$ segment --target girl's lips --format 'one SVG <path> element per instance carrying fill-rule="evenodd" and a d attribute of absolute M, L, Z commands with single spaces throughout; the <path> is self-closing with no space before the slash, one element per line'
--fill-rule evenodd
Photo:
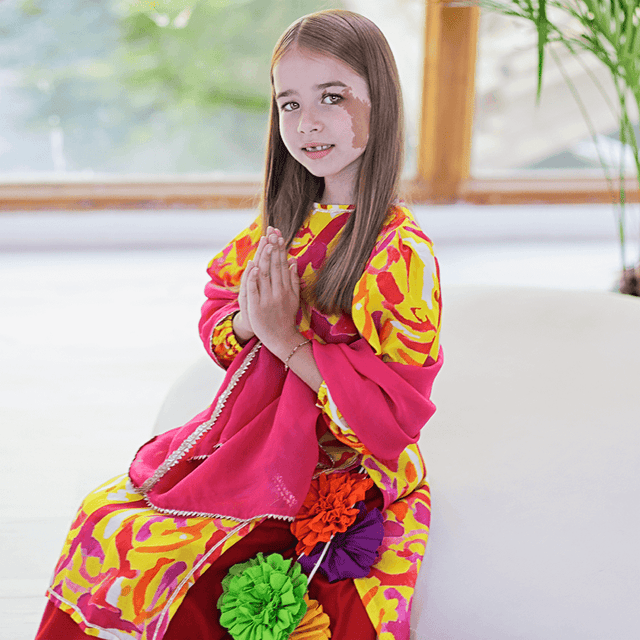
<path fill-rule="evenodd" d="M 304 153 L 311 159 L 319 159 L 324 157 L 331 152 L 334 147 L 335 146 L 331 145 L 327 149 L 316 151 L 311 151 L 306 148 L 303 148 Z M 320 145 L 313 145 L 316 146 L 322 146 Z"/>

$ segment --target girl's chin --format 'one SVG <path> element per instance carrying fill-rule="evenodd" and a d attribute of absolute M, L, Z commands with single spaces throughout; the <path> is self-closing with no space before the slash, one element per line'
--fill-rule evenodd
<path fill-rule="evenodd" d="M 296 161 L 303 165 L 313 176 L 320 178 L 328 178 L 341 176 L 343 177 L 350 176 L 355 180 L 362 158 L 362 154 L 344 166 L 336 168 L 335 163 L 332 167 L 329 163 L 316 160 L 310 160 L 307 156 L 299 157 L 295 157 Z"/>
<path fill-rule="evenodd" d="M 322 171 L 317 168 L 311 167 L 308 164 L 304 164 L 305 168 L 314 176 L 319 178 L 323 178 L 327 177 L 328 173 Z"/>
<path fill-rule="evenodd" d="M 320 178 L 324 178 L 328 176 L 334 173 L 326 169 L 324 170 L 316 163 L 307 161 L 303 162 L 299 159 L 297 159 L 299 163 L 303 166 L 314 176 Z"/>

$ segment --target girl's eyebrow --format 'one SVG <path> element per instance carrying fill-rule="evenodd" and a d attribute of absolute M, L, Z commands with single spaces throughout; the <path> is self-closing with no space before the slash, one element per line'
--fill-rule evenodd
<path fill-rule="evenodd" d="M 340 81 L 336 80 L 312 86 L 314 90 L 319 90 L 334 86 L 347 88 L 349 86 Z M 296 95 L 299 93 L 294 90 L 286 90 L 276 95 L 276 100 L 282 97 L 286 97 L 292 95 Z"/>

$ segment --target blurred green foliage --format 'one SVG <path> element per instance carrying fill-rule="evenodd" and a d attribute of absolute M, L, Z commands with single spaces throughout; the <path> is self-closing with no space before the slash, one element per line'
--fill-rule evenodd
<path fill-rule="evenodd" d="M 253 172 L 261 170 L 269 95 L 269 64 L 274 43 L 289 24 L 302 15 L 321 9 L 343 6 L 339 0 L 288 0 L 284 3 L 265 0 L 4 0 L 0 2 L 0 148 L 11 149 L 0 155 L 0 171 L 52 170 L 49 137 L 55 128 L 63 138 L 67 170 L 167 173 L 221 171 Z"/>
<path fill-rule="evenodd" d="M 134 88 L 144 87 L 165 104 L 185 101 L 203 105 L 230 104 L 243 109 L 264 109 L 268 107 L 270 54 L 277 39 L 285 28 L 298 17 L 322 7 L 337 4 L 312 0 L 291 0 L 279 3 L 266 0 L 127 0 L 115 5 L 122 16 L 123 33 L 122 66 L 124 79 Z"/>

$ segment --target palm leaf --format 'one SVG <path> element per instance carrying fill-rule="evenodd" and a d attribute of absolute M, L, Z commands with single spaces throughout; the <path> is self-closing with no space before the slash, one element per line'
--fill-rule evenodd
<path fill-rule="evenodd" d="M 620 142 L 632 148 L 638 183 L 640 186 L 640 145 L 629 117 L 629 106 L 627 99 L 633 97 L 636 107 L 640 110 L 640 10 L 637 0 L 480 0 L 480 4 L 505 15 L 517 16 L 527 20 L 534 25 L 537 31 L 537 52 L 538 60 L 536 101 L 540 101 L 546 46 L 551 43 L 560 43 L 575 55 L 581 50 L 590 52 L 608 69 L 617 91 L 617 113 L 620 125 Z M 626 266 L 624 258 L 625 238 L 625 201 L 624 180 L 621 174 L 619 201 L 620 208 L 619 235 L 623 258 L 623 270 Z M 566 32 L 561 24 L 549 20 L 549 8 L 570 18 L 576 28 Z"/>
<path fill-rule="evenodd" d="M 542 83 L 542 76 L 543 72 L 545 51 L 549 36 L 549 22 L 547 16 L 547 11 L 546 0 L 539 0 L 538 9 L 535 22 L 538 35 L 537 49 L 538 55 L 538 75 L 536 99 L 539 103 L 541 97 Z"/>

